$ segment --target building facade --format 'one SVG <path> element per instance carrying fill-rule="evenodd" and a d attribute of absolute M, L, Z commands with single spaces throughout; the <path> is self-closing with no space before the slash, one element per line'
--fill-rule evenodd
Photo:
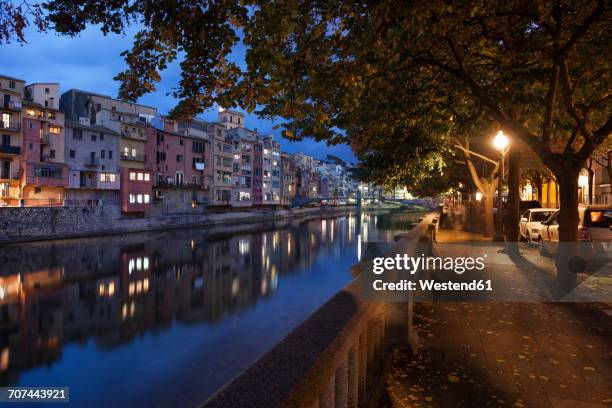
<path fill-rule="evenodd" d="M 119 155 L 119 134 L 111 130 L 98 125 L 90 125 L 88 120 L 82 119 L 82 123 L 66 121 L 66 131 L 64 157 L 69 169 L 68 187 L 66 191 L 66 200 L 69 205 L 119 205 L 120 176 Z"/>
<path fill-rule="evenodd" d="M 21 196 L 20 189 L 20 182 L 21 156 L 23 147 L 22 124 L 21 116 L 23 95 L 25 90 L 25 81 L 10 77 L 0 75 L 0 192 L 0 205 L 10 205 L 15 206 L 19 204 L 19 200 Z"/>
<path fill-rule="evenodd" d="M 22 112 L 23 144 L 20 181 L 21 197 L 23 205 L 63 205 L 64 195 L 64 190 L 68 185 L 68 167 L 65 163 L 64 156 L 65 133 L 64 128 L 64 113 L 59 110 L 59 84 L 53 83 L 42 83 L 40 84 L 32 84 L 25 87 Z"/>

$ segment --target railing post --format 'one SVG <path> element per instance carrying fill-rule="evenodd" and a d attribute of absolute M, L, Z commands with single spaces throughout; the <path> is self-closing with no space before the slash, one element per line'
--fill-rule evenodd
<path fill-rule="evenodd" d="M 366 402 L 367 374 L 367 331 L 365 330 L 359 335 L 358 354 L 359 373 L 358 378 L 358 406 L 361 407 L 365 406 Z"/>
<path fill-rule="evenodd" d="M 348 355 L 342 362 L 335 372 L 335 407 L 345 408 L 348 404 Z"/>
<path fill-rule="evenodd" d="M 335 384 L 335 380 L 333 377 L 329 382 L 327 387 L 320 396 L 318 406 L 320 408 L 335 408 L 335 398 L 334 394 Z"/>
<path fill-rule="evenodd" d="M 347 407 L 352 408 L 358 407 L 359 397 L 359 341 L 356 342 L 358 343 L 349 350 L 348 359 L 348 394 Z"/>

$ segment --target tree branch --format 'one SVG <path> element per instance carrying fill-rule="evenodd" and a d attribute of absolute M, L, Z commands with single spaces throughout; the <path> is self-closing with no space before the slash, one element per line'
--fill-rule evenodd
<path fill-rule="evenodd" d="M 605 2 L 602 0 L 598 0 L 597 5 L 595 9 L 584 21 L 580 27 L 575 31 L 567 42 L 559 51 L 561 56 L 565 56 L 582 36 L 584 36 L 588 30 L 599 18 L 603 13 L 605 9 Z"/>
<path fill-rule="evenodd" d="M 549 88 L 548 93 L 546 99 L 546 108 L 543 126 L 543 140 L 546 144 L 549 141 L 552 130 L 552 125 L 554 114 L 554 109 L 556 102 L 556 98 L 558 86 L 559 78 L 559 66 L 555 63 L 552 70 Z"/>

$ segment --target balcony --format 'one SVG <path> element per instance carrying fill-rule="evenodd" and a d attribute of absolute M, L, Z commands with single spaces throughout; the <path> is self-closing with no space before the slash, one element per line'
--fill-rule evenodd
<path fill-rule="evenodd" d="M 142 132 L 142 133 L 132 131 L 128 131 L 125 130 L 121 131 L 121 137 L 141 141 L 146 141 L 147 137 L 146 133 Z"/>
<path fill-rule="evenodd" d="M 85 167 L 98 167 L 100 163 L 99 159 L 97 158 L 93 158 L 89 157 L 91 158 L 86 158 L 84 164 Z"/>
<path fill-rule="evenodd" d="M 19 122 L 11 122 L 7 123 L 3 121 L 0 121 L 0 130 L 11 131 L 17 132 L 21 130 L 21 127 Z"/>
<path fill-rule="evenodd" d="M 121 160 L 132 161 L 142 162 L 146 161 L 146 156 L 142 154 L 133 155 L 126 153 L 122 152 L 120 156 Z"/>
<path fill-rule="evenodd" d="M 0 171 L 0 180 L 19 180 L 20 175 L 20 171 L 15 171 L 11 173 L 12 172 L 4 171 Z"/>
<path fill-rule="evenodd" d="M 19 113 L 22 109 L 22 103 L 19 101 L 4 101 L 2 108 L 8 110 L 19 111 Z"/>
<path fill-rule="evenodd" d="M 51 135 L 49 134 L 42 134 L 40 138 L 40 140 L 41 144 L 46 145 L 47 145 L 50 143 Z"/>
<path fill-rule="evenodd" d="M 21 150 L 19 146 L 4 145 L 0 145 L 0 154 L 17 155 L 21 154 Z"/>

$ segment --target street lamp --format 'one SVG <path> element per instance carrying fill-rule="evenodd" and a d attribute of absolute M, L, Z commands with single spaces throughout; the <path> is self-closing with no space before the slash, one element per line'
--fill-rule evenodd
<path fill-rule="evenodd" d="M 493 145 L 500 153 L 500 171 L 498 179 L 498 200 L 496 217 L 497 215 L 497 224 L 495 241 L 504 241 L 502 230 L 503 217 L 502 212 L 502 195 L 504 172 L 505 174 L 504 157 L 509 144 L 509 140 L 502 130 L 499 130 L 493 140 Z"/>

